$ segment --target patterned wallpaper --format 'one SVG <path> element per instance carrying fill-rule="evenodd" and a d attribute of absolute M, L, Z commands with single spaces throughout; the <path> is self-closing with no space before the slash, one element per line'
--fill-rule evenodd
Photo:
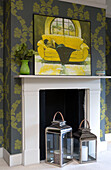
<path fill-rule="evenodd" d="M 111 75 L 111 18 L 106 18 L 106 61 L 107 65 L 106 70 L 107 75 Z M 106 114 L 105 121 L 106 119 L 105 132 L 107 133 L 111 133 L 111 103 L 110 105 L 111 97 L 111 79 L 107 79 L 106 82 Z"/>
<path fill-rule="evenodd" d="M 21 131 L 22 131 L 21 126 L 21 87 L 20 80 L 16 80 L 13 76 L 19 74 L 20 64 L 16 62 L 16 58 L 13 56 L 16 45 L 22 42 L 26 42 L 29 48 L 33 48 L 33 13 L 55 16 L 72 18 L 76 19 L 85 20 L 91 21 L 91 42 L 92 64 L 92 75 L 95 75 L 96 70 L 105 70 L 105 18 L 105 10 L 97 8 L 74 4 L 65 2 L 61 2 L 57 0 L 32 0 L 34 1 L 28 0 L 6 0 L 6 5 L 5 28 L 5 44 L 4 67 L 5 65 L 4 76 L 5 79 L 4 84 L 4 89 L 5 93 L 4 102 L 4 130 L 4 139 L 5 147 L 11 154 L 20 153 L 22 148 Z M 101 140 L 104 140 L 104 128 L 105 124 L 104 107 L 105 100 L 104 93 L 105 84 L 102 81 L 101 102 Z M 33 62 L 30 62 L 31 74 L 33 74 Z"/>
<path fill-rule="evenodd" d="M 4 146 L 10 153 L 11 149 L 11 109 L 10 111 L 11 105 L 11 26 L 10 28 L 11 22 L 11 1 L 9 0 L 5 0 L 4 7 L 5 5 L 4 11 L 5 9 L 4 14 L 4 55 L 3 53 L 4 57 L 4 88 Z"/>
<path fill-rule="evenodd" d="M 3 1 L 0 1 L 0 147 L 4 146 L 3 145 Z"/>
<path fill-rule="evenodd" d="M 100 106 L 100 137 L 101 141 L 104 141 L 105 139 L 105 119 L 106 105 L 105 91 L 106 87 L 106 83 L 105 79 L 101 79 L 101 91 Z"/>

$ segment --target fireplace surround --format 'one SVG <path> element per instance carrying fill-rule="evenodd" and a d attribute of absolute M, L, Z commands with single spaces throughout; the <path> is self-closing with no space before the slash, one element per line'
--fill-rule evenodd
<path fill-rule="evenodd" d="M 39 142 L 40 140 L 39 135 L 40 137 L 39 131 L 40 133 L 39 111 L 40 113 L 39 102 L 39 92 L 40 90 L 53 89 L 89 89 L 88 92 L 89 94 L 87 99 L 89 102 L 90 107 L 87 110 L 89 117 L 88 119 L 90 123 L 91 131 L 93 133 L 97 136 L 98 146 L 98 152 L 100 151 L 102 147 L 101 147 L 103 142 L 100 142 L 100 89 L 100 79 L 98 78 L 81 78 L 83 77 L 78 78 L 62 77 L 63 78 L 51 76 L 53 77 L 49 77 L 41 76 L 40 77 L 30 78 L 22 78 L 22 124 L 23 134 L 22 143 L 23 147 L 22 149 L 23 165 L 28 165 L 38 163 L 40 162 L 40 147 L 39 149 L 40 144 Z"/>

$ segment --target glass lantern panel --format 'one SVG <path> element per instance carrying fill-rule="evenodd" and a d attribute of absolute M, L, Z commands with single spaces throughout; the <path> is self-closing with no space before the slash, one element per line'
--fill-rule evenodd
<path fill-rule="evenodd" d="M 47 162 L 52 163 L 59 164 L 60 166 L 60 138 L 59 134 L 55 134 L 47 133 Z"/>
<path fill-rule="evenodd" d="M 73 141 L 73 154 L 74 160 L 75 158 L 78 162 L 80 159 L 80 143 L 79 139 L 74 138 Z"/>
<path fill-rule="evenodd" d="M 64 133 L 62 136 L 62 150 L 63 148 L 62 153 L 63 153 L 62 156 L 63 156 L 62 159 L 63 164 L 64 164 L 72 160 L 72 140 L 71 135 L 72 137 L 72 132 L 67 132 L 69 133 Z"/>
<path fill-rule="evenodd" d="M 82 153 L 81 158 L 82 162 L 85 162 L 92 161 L 96 160 L 96 140 L 92 140 L 90 141 L 86 141 L 82 142 Z"/>
<path fill-rule="evenodd" d="M 96 159 L 96 140 L 91 140 L 93 141 L 89 141 L 89 148 L 88 155 L 89 161 L 97 160 Z"/>

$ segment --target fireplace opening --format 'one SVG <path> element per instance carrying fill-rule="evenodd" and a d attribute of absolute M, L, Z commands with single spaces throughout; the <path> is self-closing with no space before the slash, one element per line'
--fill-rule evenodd
<path fill-rule="evenodd" d="M 73 131 L 73 132 L 77 131 L 80 123 L 84 118 L 87 118 L 87 96 L 86 89 L 50 89 L 48 90 L 41 90 L 39 91 L 40 111 L 40 160 L 45 160 L 45 128 L 51 125 L 51 123 L 53 119 L 54 114 L 58 111 L 59 111 L 63 114 L 64 118 L 66 121 L 67 125 L 69 125 L 72 127 Z M 61 119 L 59 115 L 57 115 L 57 119 L 59 120 Z"/>

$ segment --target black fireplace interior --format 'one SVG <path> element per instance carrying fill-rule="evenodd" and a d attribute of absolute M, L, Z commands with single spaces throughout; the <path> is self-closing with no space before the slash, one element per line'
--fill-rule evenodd
<path fill-rule="evenodd" d="M 80 123 L 84 118 L 84 107 L 85 89 L 59 89 L 55 90 L 40 90 L 39 94 L 40 98 L 40 137 L 40 160 L 45 160 L 45 128 L 48 126 L 50 126 L 53 119 L 54 114 L 58 111 L 60 111 L 63 115 L 67 125 L 69 125 L 73 128 L 73 132 L 77 131 Z M 59 120 L 61 119 L 59 115 L 58 114 L 56 118 Z"/>

